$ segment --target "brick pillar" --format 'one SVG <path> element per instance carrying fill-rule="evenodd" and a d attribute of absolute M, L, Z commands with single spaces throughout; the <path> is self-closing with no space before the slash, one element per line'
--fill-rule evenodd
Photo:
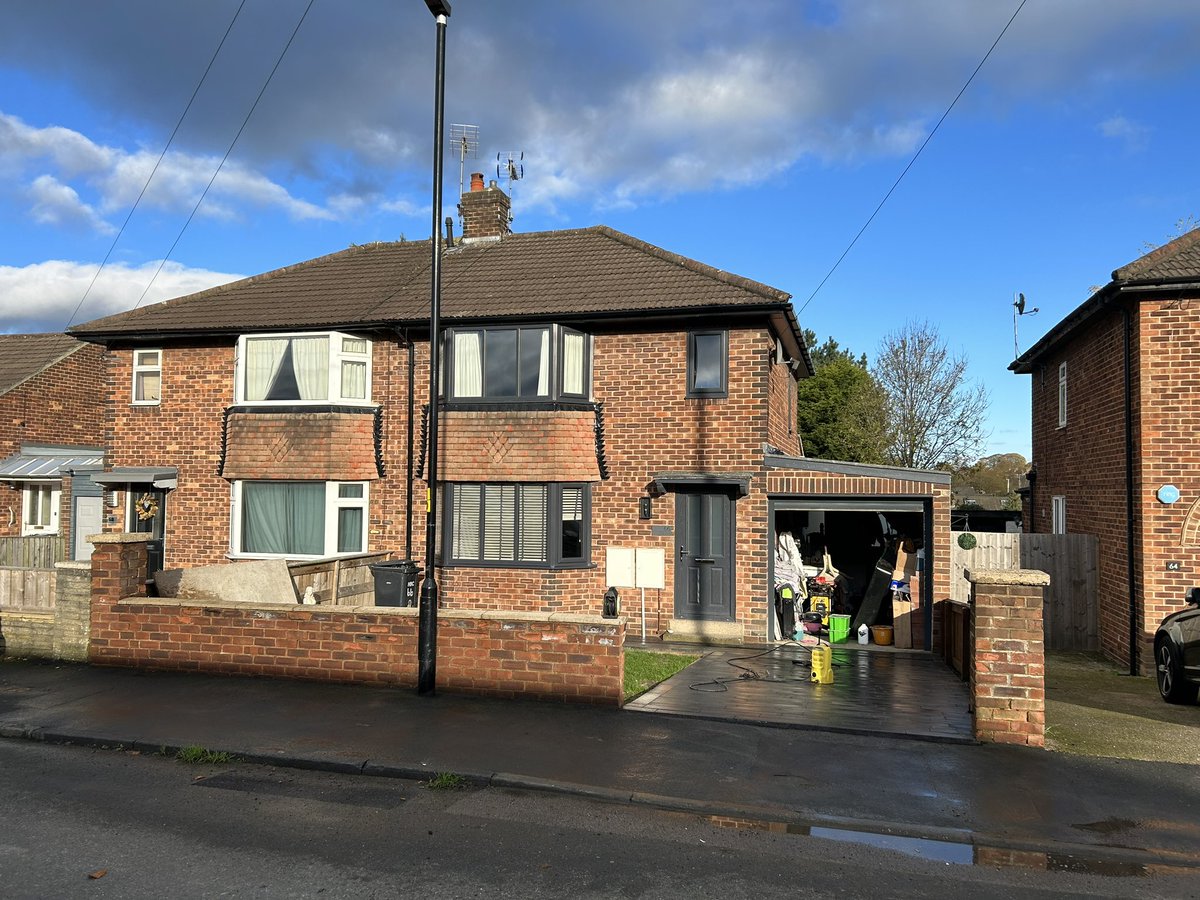
<path fill-rule="evenodd" d="M 971 585 L 971 637 L 973 652 L 970 681 L 975 737 L 981 741 L 1043 747 L 1045 726 L 1043 596 L 1050 579 L 1046 573 L 1034 570 L 970 570 L 965 573 Z"/>
<path fill-rule="evenodd" d="M 108 645 L 115 604 L 126 597 L 146 596 L 147 546 L 150 536 L 144 533 L 107 533 L 89 537 L 94 547 L 91 559 L 91 600 L 89 620 L 90 631 L 88 653 L 89 662 L 97 662 L 103 653 L 97 651 Z"/>

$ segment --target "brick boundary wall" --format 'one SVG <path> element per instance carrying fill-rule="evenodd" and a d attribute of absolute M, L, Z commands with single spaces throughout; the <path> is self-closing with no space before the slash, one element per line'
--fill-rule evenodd
<path fill-rule="evenodd" d="M 105 535 L 98 538 L 93 556 L 90 661 L 98 665 L 408 686 L 417 685 L 418 609 L 393 607 L 342 607 L 208 602 L 144 597 L 145 536 Z M 437 686 L 449 692 L 619 706 L 622 701 L 625 621 L 564 613 L 491 612 L 447 609 L 439 611 Z"/>
<path fill-rule="evenodd" d="M 968 570 L 965 574 L 971 585 L 971 636 L 974 652 L 970 675 L 970 687 L 975 737 L 980 741 L 1040 747 L 1045 746 L 1045 717 L 1043 608 L 1045 588 L 1051 581 L 1046 573 L 1034 570 Z"/>

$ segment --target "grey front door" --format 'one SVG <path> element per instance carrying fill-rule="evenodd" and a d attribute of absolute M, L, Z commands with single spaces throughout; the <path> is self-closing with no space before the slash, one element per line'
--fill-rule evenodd
<path fill-rule="evenodd" d="M 681 492 L 676 494 L 676 527 L 677 545 L 675 575 L 675 615 L 681 619 L 734 620 L 733 591 L 732 498 L 725 494 Z"/>

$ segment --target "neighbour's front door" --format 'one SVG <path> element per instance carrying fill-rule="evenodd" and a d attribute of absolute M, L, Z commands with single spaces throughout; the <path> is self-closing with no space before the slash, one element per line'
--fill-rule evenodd
<path fill-rule="evenodd" d="M 100 497 L 78 495 L 74 497 L 71 522 L 74 533 L 73 559 L 77 561 L 90 560 L 93 547 L 87 538 L 102 532 L 103 528 L 102 519 L 103 501 Z"/>
<path fill-rule="evenodd" d="M 734 620 L 733 593 L 732 498 L 725 494 L 678 492 L 676 496 L 676 528 L 677 546 L 675 576 L 675 615 L 681 619 Z"/>

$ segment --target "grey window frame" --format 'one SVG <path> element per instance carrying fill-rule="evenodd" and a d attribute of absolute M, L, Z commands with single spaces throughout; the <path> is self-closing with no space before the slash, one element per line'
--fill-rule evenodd
<path fill-rule="evenodd" d="M 729 339 L 728 329 L 696 329 L 688 332 L 687 343 L 687 398 L 721 398 L 728 397 Z M 697 337 L 717 335 L 721 340 L 721 385 L 717 388 L 697 388 L 695 384 L 697 356 Z"/>
<path fill-rule="evenodd" d="M 592 503 L 591 484 L 584 482 L 456 482 L 447 484 L 443 496 L 443 530 L 442 551 L 443 565 L 488 568 L 513 568 L 550 570 L 591 568 Z M 544 487 L 547 492 L 545 529 L 547 544 L 546 561 L 469 559 L 455 557 L 454 513 L 459 499 L 458 489 L 466 484 L 484 486 Z M 564 489 L 581 489 L 583 508 L 581 543 L 581 554 L 579 558 L 563 558 L 561 551 L 562 543 L 562 493 Z M 479 543 L 481 557 L 486 528 L 484 491 L 480 490 Z M 520 503 L 514 507 L 515 519 L 513 523 L 514 547 L 520 548 Z"/>
<path fill-rule="evenodd" d="M 592 386 L 593 346 L 591 335 L 578 329 L 542 322 L 506 325 L 488 325 L 453 327 L 445 330 L 442 345 L 440 380 L 442 394 L 449 403 L 494 404 L 528 404 L 551 403 L 561 399 L 572 400 L 586 400 L 590 398 Z M 487 388 L 487 337 L 488 333 L 517 332 L 517 363 L 520 356 L 520 331 L 547 329 L 550 356 L 549 365 L 548 392 L 545 396 L 520 394 L 520 374 L 517 378 L 518 389 L 516 394 L 489 395 Z M 461 396 L 456 393 L 454 347 L 455 334 L 475 333 L 480 335 L 482 396 Z M 583 377 L 583 393 L 566 392 L 563 387 L 565 376 L 563 364 L 565 356 L 564 344 L 567 333 L 582 335 L 584 340 Z"/>

